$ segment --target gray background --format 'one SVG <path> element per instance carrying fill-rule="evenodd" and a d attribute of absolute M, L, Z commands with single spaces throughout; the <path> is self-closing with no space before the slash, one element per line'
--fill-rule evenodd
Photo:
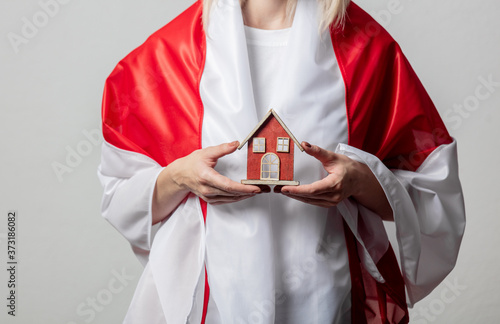
<path fill-rule="evenodd" d="M 102 138 L 92 137 L 100 128 L 100 105 L 104 81 L 117 62 L 154 32 L 190 5 L 194 1 L 66 0 L 19 1 L 1 0 L 0 5 L 0 146 L 1 150 L 0 189 L 0 323 L 119 323 L 123 318 L 142 270 L 125 241 L 100 215 L 99 208 L 102 191 L 96 176 Z M 359 4 L 378 19 L 398 41 L 436 104 L 451 133 L 459 142 L 461 177 L 466 197 L 468 224 L 457 267 L 435 291 L 412 310 L 412 323 L 496 323 L 500 317 L 500 280 L 497 275 L 500 255 L 496 249 L 500 244 L 500 202 L 498 189 L 500 156 L 498 145 L 500 117 L 500 84 L 476 94 L 482 78 L 500 82 L 500 3 L 494 0 L 464 1 L 359 0 Z M 18 210 L 17 252 L 19 261 L 17 275 L 18 285 L 17 317 L 7 316 L 7 259 L 6 250 L 7 214 L 9 210 Z M 10 40 L 14 34 L 25 39 L 15 47 Z M 22 27 L 34 22 L 40 26 L 31 29 Z M 53 4 L 44 9 L 43 3 Z"/>

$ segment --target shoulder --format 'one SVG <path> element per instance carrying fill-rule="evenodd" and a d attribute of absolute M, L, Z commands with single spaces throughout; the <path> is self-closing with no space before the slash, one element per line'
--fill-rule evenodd
<path fill-rule="evenodd" d="M 160 164 L 165 165 L 199 147 L 201 111 L 198 84 L 202 73 L 205 54 L 205 38 L 201 18 L 201 0 L 197 2 L 147 39 L 144 43 L 121 60 L 107 79 L 105 85 L 102 105 L 103 135 L 107 142 L 121 149 L 140 153 L 152 158 Z"/>
<path fill-rule="evenodd" d="M 349 134 L 349 144 L 379 157 L 388 167 L 399 168 L 402 161 L 417 161 L 405 168 L 415 170 L 430 152 L 439 145 L 450 143 L 451 139 L 432 101 L 397 43 L 382 26 L 352 1 L 347 12 L 348 16 L 344 26 L 331 31 L 332 42 L 338 65 L 343 77 L 346 90 L 346 105 Z M 416 160 L 415 156 L 422 157 Z"/>
<path fill-rule="evenodd" d="M 346 20 L 344 26 L 332 30 L 331 33 L 333 43 L 337 55 L 345 59 L 351 60 L 356 57 L 361 57 L 369 54 L 372 58 L 392 53 L 393 55 L 400 51 L 399 45 L 385 29 L 373 18 L 365 11 L 356 4 L 351 2 L 347 10 Z"/>

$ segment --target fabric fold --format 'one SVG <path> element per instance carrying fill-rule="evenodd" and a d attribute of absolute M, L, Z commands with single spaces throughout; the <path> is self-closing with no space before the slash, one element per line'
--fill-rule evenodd
<path fill-rule="evenodd" d="M 412 305 L 426 296 L 439 284 L 454 267 L 465 226 L 465 218 L 462 193 L 459 178 L 457 161 L 456 142 L 442 145 L 432 152 L 416 171 L 390 170 L 376 157 L 351 146 L 340 144 L 337 149 L 337 153 L 343 154 L 353 159 L 366 164 L 378 179 L 390 203 L 393 210 L 400 255 L 400 260 L 409 299 L 409 305 Z M 349 213 L 340 207 L 341 212 L 358 239 L 370 256 L 367 268 L 375 279 L 380 275 L 372 266 L 380 259 L 379 251 L 384 251 L 384 245 L 388 245 L 388 239 L 384 231 L 377 235 L 364 235 L 358 230 L 360 220 L 371 223 L 371 227 L 383 227 L 382 220 L 366 208 L 359 208 L 357 214 L 351 211 L 356 207 L 350 206 Z M 376 248 L 372 250 L 366 248 L 367 244 Z"/>
<path fill-rule="evenodd" d="M 101 207 L 103 217 L 109 221 L 130 243 L 134 252 L 144 266 L 147 263 L 150 249 L 158 226 L 152 226 L 151 204 L 156 180 L 159 174 L 163 169 L 160 165 L 150 158 L 139 153 L 123 150 L 105 142 L 102 146 L 102 156 L 101 163 L 98 169 L 98 176 L 104 188 L 104 192 Z"/>
<path fill-rule="evenodd" d="M 202 1 L 198 1 L 122 60 L 107 80 L 103 103 L 103 132 L 105 139 L 99 176 L 104 188 L 102 215 L 129 241 L 138 257 L 147 267 L 133 302 L 142 297 L 161 307 L 166 323 L 202 323 L 207 308 L 206 324 L 235 323 L 344 323 L 359 317 L 354 312 L 359 309 L 367 319 L 387 320 L 391 323 L 408 322 L 402 270 L 410 305 L 427 295 L 454 266 L 463 232 L 465 218 L 457 164 L 456 149 L 427 94 L 396 43 L 371 17 L 353 3 L 349 5 L 345 29 L 317 31 L 318 6 L 315 0 L 299 0 L 287 44 L 287 57 L 276 71 L 279 88 L 269 102 L 269 107 L 256 107 L 241 10 L 238 0 L 219 0 L 212 8 L 207 36 L 201 23 Z M 161 224 L 151 226 L 151 202 L 156 179 L 164 167 L 198 149 L 244 139 L 260 119 L 257 112 L 274 109 L 296 138 L 348 156 L 369 166 L 381 185 L 393 209 L 401 264 L 399 269 L 381 218 L 351 199 L 329 209 L 305 204 L 274 193 L 264 194 L 233 204 L 207 206 L 191 193 Z M 294 178 L 304 184 L 322 179 L 327 175 L 321 163 L 305 153 L 294 150 Z M 219 159 L 215 170 L 237 182 L 246 178 L 246 150 L 241 150 Z M 129 313 L 129 318 L 143 315 Z M 138 311 L 133 305 L 128 312 Z"/>
<path fill-rule="evenodd" d="M 205 249 L 205 226 L 199 198 L 191 193 L 186 201 L 181 204 L 168 219 L 162 222 L 151 250 L 150 261 L 152 274 L 155 279 L 160 300 L 167 323 L 195 323 L 200 321 L 203 308 Z"/>
<path fill-rule="evenodd" d="M 259 317 L 263 323 L 303 323 L 308 321 L 341 323 L 347 315 L 339 310 L 350 304 L 349 295 L 350 287 L 347 252 L 342 232 L 338 232 L 342 225 L 340 215 L 334 211 L 302 203 L 277 194 L 271 193 L 228 205 L 207 205 L 207 269 L 212 298 L 222 323 L 247 322 Z M 281 67 L 276 67 L 275 76 L 279 85 L 266 107 L 255 107 L 254 94 L 241 9 L 237 0 L 225 0 L 212 8 L 207 35 L 207 54 L 205 67 L 200 84 L 200 93 L 204 106 L 202 148 L 234 140 L 244 140 L 259 121 L 258 113 L 274 109 L 299 141 L 306 140 L 331 150 L 340 142 L 347 142 L 347 125 L 343 82 L 337 64 L 328 31 L 318 32 L 318 9 L 316 1 L 299 0 L 287 43 L 286 56 Z M 302 183 L 311 183 L 324 177 L 325 172 L 320 162 L 296 149 L 294 156 L 294 175 Z M 216 167 L 217 171 L 235 181 L 246 179 L 247 147 L 219 160 Z M 300 275 L 305 260 L 313 263 L 314 271 L 305 275 Z M 319 304 L 328 306 L 316 311 Z"/>

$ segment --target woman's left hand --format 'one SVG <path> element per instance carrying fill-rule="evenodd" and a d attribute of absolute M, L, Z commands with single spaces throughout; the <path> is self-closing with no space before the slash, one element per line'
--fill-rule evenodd
<path fill-rule="evenodd" d="M 380 184 L 369 168 L 364 164 L 351 159 L 344 155 L 332 152 L 306 142 L 302 142 L 301 144 L 307 154 L 312 156 L 321 162 L 328 175 L 323 179 L 310 184 L 295 186 L 276 186 L 274 190 L 294 199 L 310 204 L 322 207 L 330 207 L 338 205 L 341 201 L 349 197 L 354 197 L 357 201 L 378 214 L 384 219 L 389 220 L 392 218 L 392 210 Z"/>

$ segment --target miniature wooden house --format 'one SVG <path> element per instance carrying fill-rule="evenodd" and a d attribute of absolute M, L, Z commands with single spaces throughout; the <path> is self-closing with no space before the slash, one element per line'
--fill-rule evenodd
<path fill-rule="evenodd" d="M 240 181 L 244 184 L 289 185 L 299 185 L 299 181 L 294 181 L 294 142 L 301 151 L 305 151 L 274 110 L 271 109 L 257 125 L 244 141 L 242 141 L 238 149 L 241 149 L 248 141 L 247 170 L 247 179 Z"/>

